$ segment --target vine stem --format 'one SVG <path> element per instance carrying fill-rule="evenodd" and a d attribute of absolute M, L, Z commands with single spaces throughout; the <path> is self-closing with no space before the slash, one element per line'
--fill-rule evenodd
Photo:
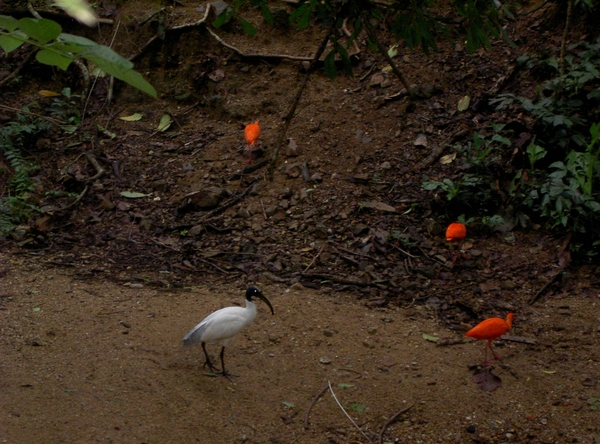
<path fill-rule="evenodd" d="M 567 11 L 565 25 L 563 32 L 561 44 L 560 55 L 560 76 L 564 75 L 565 64 L 565 60 L 566 44 L 567 40 L 568 32 L 570 25 L 572 13 L 573 0 L 568 0 L 567 7 Z"/>
<path fill-rule="evenodd" d="M 415 98 L 415 94 L 404 76 L 383 45 L 378 37 L 374 28 L 369 19 L 369 17 L 366 12 L 362 12 L 361 17 L 367 31 L 367 33 L 372 42 L 377 46 L 379 50 L 391 67 L 396 76 L 397 76 L 406 90 L 410 98 L 414 100 Z"/>
<path fill-rule="evenodd" d="M 275 150 L 271 158 L 271 163 L 266 173 L 267 178 L 271 181 L 273 180 L 273 174 L 278 156 L 290 124 L 294 116 L 295 112 L 307 83 L 310 76 L 315 69 L 318 62 L 321 56 L 325 50 L 331 34 L 335 28 L 336 25 L 337 13 L 331 23 L 315 55 L 311 61 L 303 79 L 302 83 L 299 88 L 288 112 L 283 118 L 284 124 L 275 145 Z"/>

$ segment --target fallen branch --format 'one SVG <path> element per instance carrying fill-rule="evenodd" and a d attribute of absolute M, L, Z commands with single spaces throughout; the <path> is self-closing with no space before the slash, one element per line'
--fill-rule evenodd
<path fill-rule="evenodd" d="M 304 426 L 305 430 L 309 428 L 309 418 L 311 410 L 314 405 L 318 400 L 327 390 L 329 386 L 329 384 L 325 385 L 313 399 L 308 409 L 305 414 L 304 421 Z"/>
<path fill-rule="evenodd" d="M 220 206 L 202 216 L 199 222 L 205 222 L 215 215 L 219 214 L 234 205 L 245 197 L 249 193 L 253 186 L 255 182 L 252 182 L 243 192 L 238 195 L 233 197 Z"/>
<path fill-rule="evenodd" d="M 269 163 L 271 161 L 268 159 L 263 159 L 263 160 L 249 164 L 241 171 L 237 172 L 228 178 L 227 181 L 233 181 L 241 179 L 242 177 L 255 171 L 261 168 Z"/>
<path fill-rule="evenodd" d="M 414 403 L 413 403 L 399 411 L 386 422 L 380 431 L 379 436 L 379 444 L 383 444 L 383 436 L 387 428 L 401 415 L 409 411 L 414 405 Z"/>
<path fill-rule="evenodd" d="M 539 299 L 549 286 L 553 284 L 562 273 L 559 269 L 552 277 L 551 280 L 544 285 L 531 299 L 528 303 L 529 305 L 533 305 Z"/>

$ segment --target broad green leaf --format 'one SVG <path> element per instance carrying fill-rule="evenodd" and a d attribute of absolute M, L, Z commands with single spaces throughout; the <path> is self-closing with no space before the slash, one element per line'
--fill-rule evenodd
<path fill-rule="evenodd" d="M 66 71 L 73 60 L 73 58 L 47 49 L 43 49 L 36 53 L 36 60 L 41 63 L 52 66 L 57 66 L 62 69 Z"/>
<path fill-rule="evenodd" d="M 14 31 L 17 28 L 18 20 L 12 17 L 8 16 L 0 15 L 0 28 L 2 28 L 10 32 Z"/>
<path fill-rule="evenodd" d="M 61 26 L 56 21 L 45 19 L 34 19 L 26 17 L 18 21 L 18 28 L 25 32 L 28 36 L 44 45 L 52 40 L 56 39 L 61 34 L 62 30 Z"/>
<path fill-rule="evenodd" d="M 46 48 L 54 50 L 59 52 L 68 53 L 78 54 L 88 49 L 89 47 L 88 45 L 84 46 L 76 43 L 66 42 L 59 40 L 58 40 L 47 45 L 46 44 Z"/>
<path fill-rule="evenodd" d="M 354 384 L 344 383 L 340 383 L 339 382 L 338 387 L 346 389 L 346 388 L 350 388 L 354 387 Z"/>
<path fill-rule="evenodd" d="M 94 46 L 99 46 L 98 43 L 84 37 L 79 36 L 65 33 L 59 35 L 58 39 L 63 42 L 81 46 L 85 47 Z"/>
<path fill-rule="evenodd" d="M 457 107 L 458 111 L 464 111 L 468 109 L 470 104 L 470 97 L 467 95 L 466 95 L 459 101 Z"/>
<path fill-rule="evenodd" d="M 257 34 L 257 29 L 249 22 L 238 16 L 237 18 L 241 25 L 244 32 L 248 35 L 253 36 Z"/>
<path fill-rule="evenodd" d="M 221 14 L 219 14 L 212 24 L 214 28 L 219 28 L 229 21 L 231 18 L 233 14 L 233 10 L 232 9 L 228 7 L 228 8 L 224 10 Z"/>
<path fill-rule="evenodd" d="M 18 48 L 25 43 L 26 35 L 19 31 L 15 31 L 12 35 L 19 35 L 19 39 L 9 35 L 0 35 L 0 47 L 7 53 L 8 53 Z"/>
<path fill-rule="evenodd" d="M 167 130 L 171 125 L 173 121 L 170 115 L 168 114 L 163 114 L 160 120 L 157 130 L 161 132 L 163 132 Z"/>
<path fill-rule="evenodd" d="M 310 23 L 311 11 L 311 9 L 307 9 L 300 17 L 299 21 L 298 22 L 298 26 L 300 29 L 304 29 L 308 27 Z"/>
<path fill-rule="evenodd" d="M 157 92 L 153 86 L 138 72 L 133 70 L 131 70 L 126 73 L 124 77 L 119 79 L 124 81 L 130 85 L 146 93 L 155 98 L 157 98 Z M 120 77 L 114 76 L 118 78 Z"/>
<path fill-rule="evenodd" d="M 335 50 L 332 49 L 327 55 L 324 60 L 324 67 L 326 75 L 331 79 L 335 79 L 337 75 L 337 70 L 335 64 Z"/>
<path fill-rule="evenodd" d="M 120 192 L 120 195 L 127 198 L 133 198 L 131 199 L 138 198 L 139 198 L 151 196 L 151 194 L 146 194 L 138 192 L 125 191 L 121 191 L 123 192 Z"/>
<path fill-rule="evenodd" d="M 143 115 L 139 113 L 136 113 L 129 116 L 119 117 L 121 120 L 130 122 L 133 121 L 138 121 L 142 119 L 143 117 Z"/>
<path fill-rule="evenodd" d="M 260 7 L 263 17 L 268 24 L 272 26 L 274 25 L 274 19 L 271 11 L 268 6 L 264 3 L 260 3 Z"/>
<path fill-rule="evenodd" d="M 96 44 L 95 46 L 91 46 L 86 50 L 80 54 L 84 58 L 92 62 L 109 74 L 120 79 L 125 76 L 125 73 L 134 67 L 133 63 L 121 56 L 110 48 L 106 46 Z"/>
<path fill-rule="evenodd" d="M 340 55 L 344 69 L 345 74 L 350 77 L 354 76 L 353 75 L 351 62 L 350 57 L 345 47 L 337 42 L 336 42 L 334 47 L 335 47 L 336 52 Z"/>
<path fill-rule="evenodd" d="M 388 53 L 389 57 L 394 58 L 398 53 L 398 45 L 396 44 L 389 48 Z"/>
<path fill-rule="evenodd" d="M 309 8 L 309 4 L 308 3 L 304 3 L 289 16 L 289 23 L 293 23 L 300 19 L 301 15 L 305 13 L 305 11 Z"/>
<path fill-rule="evenodd" d="M 84 0 L 55 0 L 55 4 L 65 11 L 66 13 L 80 22 L 85 24 L 91 27 L 96 25 L 98 21 L 97 15 L 90 5 Z"/>

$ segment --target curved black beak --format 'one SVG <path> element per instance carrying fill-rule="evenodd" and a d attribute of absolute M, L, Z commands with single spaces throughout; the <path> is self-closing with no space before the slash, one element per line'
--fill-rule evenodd
<path fill-rule="evenodd" d="M 267 298 L 259 291 L 258 292 L 258 293 L 254 295 L 259 298 L 265 302 L 269 307 L 272 313 L 273 316 L 274 314 L 274 310 L 271 304 Z"/>

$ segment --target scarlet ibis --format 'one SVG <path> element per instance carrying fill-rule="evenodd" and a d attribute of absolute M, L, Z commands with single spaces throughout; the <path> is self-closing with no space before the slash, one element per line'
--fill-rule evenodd
<path fill-rule="evenodd" d="M 461 242 L 465 239 L 467 231 L 464 224 L 457 222 L 455 222 L 450 224 L 447 228 L 446 233 L 446 240 L 449 242 Z"/>
<path fill-rule="evenodd" d="M 453 244 L 458 242 L 458 248 L 459 250 L 466 236 L 467 231 L 465 225 L 459 222 L 455 222 L 450 224 L 447 228 L 446 233 L 446 241 L 450 243 L 451 251 L 453 248 Z M 454 256 L 452 262 L 454 264 L 460 256 L 460 252 L 458 256 Z"/>
<path fill-rule="evenodd" d="M 246 141 L 248 145 L 249 157 L 249 162 L 253 161 L 252 160 L 252 148 L 258 139 L 260 135 L 261 131 L 260 126 L 260 122 L 261 121 L 257 120 L 253 123 L 249 124 L 245 126 L 244 134 Z"/>
<path fill-rule="evenodd" d="M 209 367 L 210 371 L 214 373 L 218 372 L 210 360 L 205 347 L 206 343 L 215 344 L 221 344 L 220 358 L 223 370 L 219 373 L 224 376 L 231 376 L 226 370 L 224 362 L 224 353 L 225 347 L 231 339 L 254 320 L 256 316 L 257 310 L 252 298 L 256 297 L 264 301 L 269 307 L 274 316 L 273 307 L 266 297 L 256 288 L 252 286 L 246 290 L 246 304 L 244 308 L 240 307 L 228 307 L 215 311 L 209 315 L 184 336 L 183 340 L 183 344 L 187 346 L 201 342 L 206 360 L 204 365 Z"/>
<path fill-rule="evenodd" d="M 465 336 L 474 338 L 478 340 L 484 339 L 488 341 L 485 347 L 485 361 L 487 364 L 487 350 L 490 349 L 495 359 L 502 359 L 495 354 L 491 346 L 493 341 L 507 332 L 511 329 L 514 316 L 514 313 L 508 313 L 506 320 L 499 318 L 489 318 L 483 321 L 467 332 Z"/>

